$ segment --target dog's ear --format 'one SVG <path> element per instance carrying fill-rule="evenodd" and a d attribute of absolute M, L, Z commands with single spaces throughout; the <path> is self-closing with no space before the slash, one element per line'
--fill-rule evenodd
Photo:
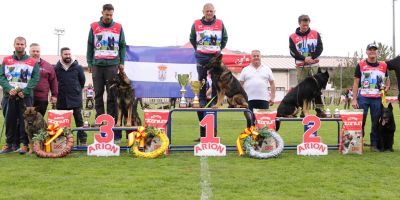
<path fill-rule="evenodd" d="M 37 106 L 35 106 L 34 109 L 36 112 L 39 112 L 40 108 Z"/>
<path fill-rule="evenodd" d="M 388 109 L 393 110 L 392 104 L 390 102 L 388 105 Z"/>
<path fill-rule="evenodd" d="M 217 60 L 220 61 L 222 60 L 223 54 L 220 54 L 217 56 Z"/>

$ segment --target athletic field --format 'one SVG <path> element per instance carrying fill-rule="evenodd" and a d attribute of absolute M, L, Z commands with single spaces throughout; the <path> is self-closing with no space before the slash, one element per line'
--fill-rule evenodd
<path fill-rule="evenodd" d="M 85 152 L 74 152 L 64 159 L 42 159 L 32 155 L 20 155 L 16 153 L 0 155 L 0 199 L 164 199 L 318 199 L 398 199 L 400 195 L 400 147 L 399 136 L 395 135 L 395 152 L 370 152 L 369 148 L 365 147 L 364 155 L 340 155 L 337 150 L 329 150 L 329 155 L 316 157 L 297 156 L 295 150 L 286 150 L 277 158 L 261 160 L 238 156 L 236 152 L 229 152 L 226 157 L 194 157 L 192 152 L 170 152 L 169 156 L 151 160 L 136 158 L 126 151 L 121 151 L 121 157 L 88 157 Z M 193 113 L 173 113 L 172 145 L 192 145 L 197 144 L 193 140 L 198 138 L 197 115 Z M 218 113 L 218 134 L 221 138 L 221 144 L 233 145 L 239 133 L 243 131 L 246 123 L 242 113 Z M 303 127 L 300 122 L 282 122 L 280 133 L 286 144 L 298 144 L 302 142 Z M 319 134 L 325 144 L 333 144 L 337 143 L 337 126 L 335 122 L 323 122 Z M 398 104 L 395 104 L 395 116 L 398 126 L 400 126 Z M 93 139 L 93 133 L 89 133 L 89 144 Z M 4 144 L 5 139 L 4 132 L 0 144 Z M 368 131 L 364 142 L 369 143 Z M 122 145 L 126 145 L 126 140 L 122 140 Z M 370 124 L 365 125 L 369 131 Z"/>

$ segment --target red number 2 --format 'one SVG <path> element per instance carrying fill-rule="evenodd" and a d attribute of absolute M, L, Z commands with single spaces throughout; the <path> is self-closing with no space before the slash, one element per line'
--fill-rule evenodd
<path fill-rule="evenodd" d="M 311 122 L 314 122 L 314 126 L 313 124 L 308 130 L 304 132 L 303 139 L 303 143 L 308 143 L 313 142 L 320 143 L 321 139 L 319 136 L 311 137 L 311 134 L 319 130 L 321 124 L 320 120 L 317 116 L 313 115 L 309 115 L 304 118 L 303 119 L 302 123 L 304 124 L 302 125 L 307 125 Z"/>
<path fill-rule="evenodd" d="M 107 143 L 111 142 L 114 137 L 114 134 L 112 129 L 114 126 L 114 124 L 115 122 L 113 117 L 107 114 L 103 114 L 99 116 L 98 116 L 95 121 L 96 124 L 100 124 L 104 121 L 106 122 L 105 125 L 101 125 L 100 128 L 100 133 L 104 133 L 107 134 L 103 138 L 101 134 L 96 134 L 95 137 L 96 141 L 100 143 Z"/>
<path fill-rule="evenodd" d="M 206 137 L 201 137 L 201 143 L 220 143 L 220 138 L 218 137 L 214 137 L 214 120 L 215 116 L 212 114 L 208 114 L 201 120 L 200 125 L 200 126 L 205 127 L 206 125 Z"/>

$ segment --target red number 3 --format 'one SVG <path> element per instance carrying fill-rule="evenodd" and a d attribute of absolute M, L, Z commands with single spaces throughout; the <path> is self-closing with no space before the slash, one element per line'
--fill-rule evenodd
<path fill-rule="evenodd" d="M 320 120 L 317 116 L 313 115 L 309 115 L 304 118 L 303 119 L 302 123 L 304 124 L 302 125 L 307 125 L 311 122 L 315 123 L 308 130 L 304 132 L 303 139 L 303 143 L 308 143 L 312 142 L 319 143 L 321 142 L 321 138 L 319 136 L 311 137 L 311 134 L 319 130 L 321 124 Z"/>
<path fill-rule="evenodd" d="M 106 134 L 104 138 L 101 134 L 96 134 L 95 137 L 96 141 L 97 141 L 100 143 L 107 143 L 111 142 L 114 137 L 114 134 L 112 129 L 114 126 L 114 124 L 115 122 L 113 117 L 107 114 L 103 114 L 99 116 L 98 116 L 95 121 L 96 124 L 102 124 L 103 121 L 107 122 L 104 124 L 106 125 L 101 125 L 100 128 L 100 133 L 104 133 Z"/>

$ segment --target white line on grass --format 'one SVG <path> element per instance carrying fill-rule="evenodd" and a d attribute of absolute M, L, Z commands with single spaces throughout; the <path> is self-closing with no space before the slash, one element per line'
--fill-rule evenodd
<path fill-rule="evenodd" d="M 200 161 L 201 167 L 201 191 L 201 200 L 207 200 L 211 199 L 212 194 L 212 190 L 210 186 L 211 177 L 210 174 L 208 166 L 207 157 L 201 157 L 201 163 Z"/>

